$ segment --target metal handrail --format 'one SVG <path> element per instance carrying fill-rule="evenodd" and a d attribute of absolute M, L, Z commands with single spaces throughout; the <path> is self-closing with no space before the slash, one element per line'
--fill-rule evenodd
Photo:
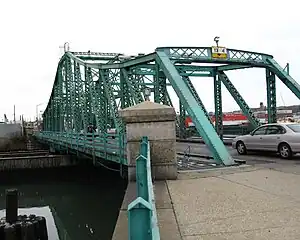
<path fill-rule="evenodd" d="M 151 170 L 150 145 L 147 137 L 143 137 L 141 142 L 140 153 L 136 161 L 136 174 L 137 194 L 137 198 L 132 202 L 128 206 L 128 240 L 160 240 L 160 236 L 157 218 L 155 202 L 152 179 Z"/>
<path fill-rule="evenodd" d="M 125 144 L 119 143 L 124 140 L 119 134 L 101 133 L 102 134 L 88 133 L 60 132 L 50 132 L 45 131 L 34 134 L 38 139 L 44 142 L 57 149 L 64 150 L 74 150 L 78 152 L 83 152 L 95 158 L 96 157 L 103 158 L 103 154 L 111 156 L 108 160 L 124 164 L 127 165 L 126 154 L 126 148 Z"/>

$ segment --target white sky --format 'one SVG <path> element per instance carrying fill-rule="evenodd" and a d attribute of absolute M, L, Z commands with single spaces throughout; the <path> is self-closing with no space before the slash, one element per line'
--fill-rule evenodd
<path fill-rule="evenodd" d="M 261 0 L 244 1 L 236 0 L 218 0 L 210 1 L 188 0 L 184 1 L 168 0 L 136 1 L 138 0 L 114 1 L 88 0 L 84 1 L 54 0 L 50 1 L 16 0 L 14 1 L 0 1 L 0 64 L 1 68 L 0 87 L 0 120 L 5 112 L 11 120 L 13 113 L 13 105 L 16 104 L 16 115 L 24 114 L 26 118 L 34 118 L 37 104 L 47 102 L 51 91 L 57 65 L 62 52 L 59 47 L 66 41 L 70 42 L 71 51 L 82 51 L 119 52 L 128 54 L 149 53 L 159 46 L 212 46 L 214 36 L 220 36 L 220 45 L 230 48 L 254 51 L 272 54 L 277 62 L 284 67 L 286 63 L 290 62 L 290 74 L 296 81 L 300 79 L 298 48 L 296 44 L 300 42 L 300 21 L 297 1 Z M 238 71 L 229 75 L 231 80 L 250 106 L 258 106 L 260 101 L 266 103 L 265 78 L 264 70 Z M 198 78 L 194 83 L 202 100 L 209 111 L 214 110 L 213 84 L 212 79 Z M 278 105 L 300 104 L 298 100 L 278 79 L 277 83 Z M 224 89 L 223 98 L 223 111 L 229 111 L 238 108 L 231 96 Z M 41 105 L 38 109 L 42 110 L 46 107 Z"/>

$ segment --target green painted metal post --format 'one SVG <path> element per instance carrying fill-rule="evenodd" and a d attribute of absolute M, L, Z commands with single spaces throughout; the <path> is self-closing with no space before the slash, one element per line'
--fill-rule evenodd
<path fill-rule="evenodd" d="M 151 226 L 151 217 L 152 209 L 151 204 L 146 201 L 143 198 L 139 197 L 131 203 L 129 204 L 128 209 L 128 223 L 129 227 L 128 232 L 128 239 L 131 240 L 152 240 L 152 232 L 150 228 Z"/>
<path fill-rule="evenodd" d="M 156 74 L 154 78 L 154 102 L 160 103 L 166 105 L 168 104 L 167 93 L 166 95 L 167 91 L 166 78 L 164 74 L 160 69 L 158 64 L 155 64 L 155 70 Z"/>
<path fill-rule="evenodd" d="M 267 95 L 267 107 L 268 119 L 268 123 L 276 123 L 277 121 L 277 116 L 276 97 L 276 81 L 275 74 L 268 69 L 266 69 L 266 77 Z"/>
<path fill-rule="evenodd" d="M 120 76 L 120 97 L 119 95 L 121 103 L 120 106 L 121 104 L 121 109 L 123 109 L 127 107 L 128 107 L 128 103 L 127 96 L 128 88 L 126 82 L 124 78 L 124 73 L 123 75 L 121 71 Z"/>
<path fill-rule="evenodd" d="M 215 105 L 215 128 L 217 132 L 221 139 L 223 138 L 223 121 L 222 102 L 222 94 L 221 81 L 217 75 L 214 75 L 214 93 L 215 99 L 214 97 Z"/>
<path fill-rule="evenodd" d="M 147 185 L 147 170 L 146 172 L 147 166 L 147 159 L 145 156 L 141 155 L 140 155 L 136 161 L 136 174 L 137 192 L 137 196 L 140 197 L 141 197 L 147 201 L 149 200 L 149 197 Z"/>
<path fill-rule="evenodd" d="M 182 103 L 180 102 L 182 101 L 179 101 L 180 111 L 180 118 L 179 116 L 180 120 L 179 136 L 181 139 L 185 139 L 187 137 L 187 133 L 185 124 L 186 116 L 186 112 L 184 107 Z"/>

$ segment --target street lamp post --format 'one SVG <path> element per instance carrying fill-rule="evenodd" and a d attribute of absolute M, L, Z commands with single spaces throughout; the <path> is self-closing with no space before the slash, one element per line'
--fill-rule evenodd
<path fill-rule="evenodd" d="M 36 121 L 38 122 L 39 115 L 38 110 L 38 108 L 39 106 L 45 104 L 43 103 L 39 103 L 41 104 L 37 104 L 36 107 Z"/>

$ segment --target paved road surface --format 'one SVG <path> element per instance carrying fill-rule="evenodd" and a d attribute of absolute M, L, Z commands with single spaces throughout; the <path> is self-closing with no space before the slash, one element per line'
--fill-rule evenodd
<path fill-rule="evenodd" d="M 186 151 L 189 146 L 191 155 L 188 161 L 182 154 L 178 154 L 178 161 L 180 170 L 189 169 L 210 168 L 214 167 L 218 167 L 211 158 L 212 156 L 208 148 L 205 144 L 197 143 L 187 143 L 177 142 L 177 152 L 181 153 Z M 278 155 L 274 153 L 249 153 L 246 155 L 240 155 L 230 146 L 226 146 L 226 147 L 233 158 L 243 160 L 245 160 L 247 164 L 253 165 L 258 164 L 267 164 L 271 163 L 288 164 L 300 164 L 300 156 L 296 155 L 292 160 L 286 160 L 280 159 Z"/>

